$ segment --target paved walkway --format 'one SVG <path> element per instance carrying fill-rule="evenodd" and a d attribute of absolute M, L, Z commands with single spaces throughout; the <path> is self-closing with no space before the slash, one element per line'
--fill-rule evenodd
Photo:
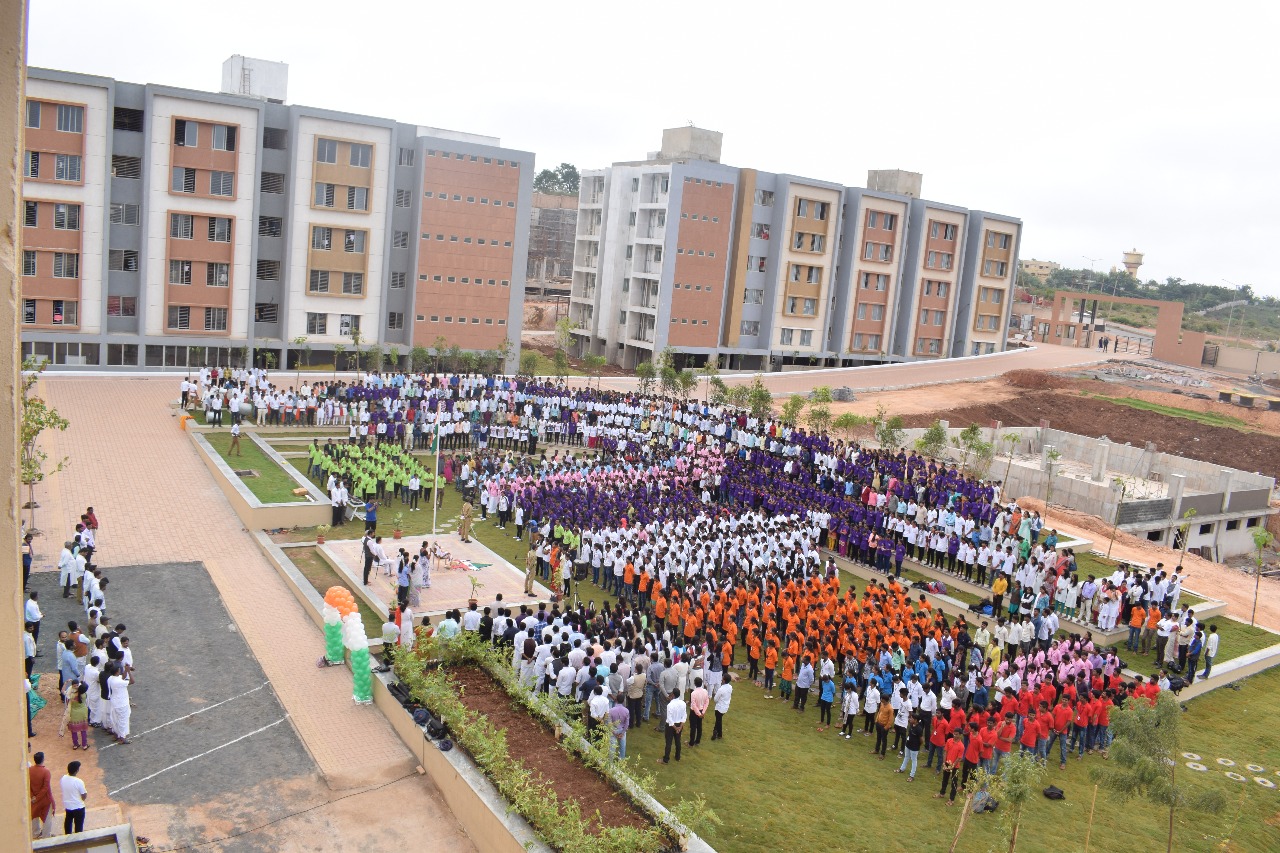
<path fill-rule="evenodd" d="M 51 458 L 70 457 L 69 467 L 38 489 L 37 527 L 49 532 L 37 541 L 37 568 L 56 563 L 57 547 L 83 508 L 93 504 L 102 524 L 99 562 L 105 566 L 201 561 L 206 566 L 239 630 L 243 633 L 319 769 L 334 788 L 365 785 L 400 776 L 417 763 L 378 710 L 353 704 L 349 676 L 314 666 L 322 651 L 322 638 L 282 581 L 252 541 L 167 409 L 176 387 L 172 378 L 137 380 L 45 377 L 42 381 L 45 396 L 72 425 L 44 442 Z"/>
<path fill-rule="evenodd" d="M 818 386 L 848 387 L 855 391 L 885 390 L 946 382 L 989 379 L 1014 370 L 1052 370 L 1072 368 L 1114 359 L 1142 360 L 1131 354 L 1104 353 L 1100 350 L 1050 345 L 1014 350 L 989 355 L 895 364 L 768 373 L 761 374 L 764 383 L 775 395 L 809 391 Z M 617 390 L 632 390 L 637 387 L 637 380 L 631 377 L 603 377 L 602 386 Z M 723 379 L 730 384 L 753 381 L 755 373 L 722 374 Z"/>

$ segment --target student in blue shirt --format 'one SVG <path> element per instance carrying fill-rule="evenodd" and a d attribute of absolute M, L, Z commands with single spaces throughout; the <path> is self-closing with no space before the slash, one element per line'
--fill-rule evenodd
<path fill-rule="evenodd" d="M 818 728 L 819 733 L 826 730 L 824 729 L 832 724 L 831 710 L 835 695 L 835 683 L 829 675 L 823 675 L 821 681 L 819 689 L 819 698 L 820 720 Z"/>

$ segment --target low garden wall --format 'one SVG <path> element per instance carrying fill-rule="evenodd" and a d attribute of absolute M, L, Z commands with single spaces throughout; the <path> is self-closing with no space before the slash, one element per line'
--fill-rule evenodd
<path fill-rule="evenodd" d="M 281 455 L 250 431 L 242 433 L 241 441 L 251 441 L 266 455 L 297 482 L 299 488 L 305 488 L 310 499 L 287 503 L 262 503 L 199 431 L 189 430 L 190 439 L 234 510 L 246 528 L 253 531 L 278 528 L 309 527 L 328 523 L 332 518 L 332 510 L 327 496 L 284 459 Z"/>

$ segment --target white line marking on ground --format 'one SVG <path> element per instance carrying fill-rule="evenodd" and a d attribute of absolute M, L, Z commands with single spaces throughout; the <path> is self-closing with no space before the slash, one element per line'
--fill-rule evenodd
<path fill-rule="evenodd" d="M 182 717 L 177 718 L 133 736 L 133 739 L 139 738 L 173 724 L 190 718 L 207 711 L 256 692 L 267 686 L 270 682 L 263 682 L 263 684 L 246 692 L 198 710 Z M 101 751 L 120 745 L 114 741 L 98 750 Z"/>
<path fill-rule="evenodd" d="M 134 782 L 128 784 L 109 792 L 108 796 L 112 797 L 125 790 L 154 778 L 164 773 L 246 739 L 282 723 L 289 717 L 287 715 L 276 721 L 202 753 L 180 761 Z"/>

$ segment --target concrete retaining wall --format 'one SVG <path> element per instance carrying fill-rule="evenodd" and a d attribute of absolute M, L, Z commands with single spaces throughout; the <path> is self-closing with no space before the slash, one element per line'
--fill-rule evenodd
<path fill-rule="evenodd" d="M 299 487 L 306 487 L 311 500 L 286 503 L 262 503 L 235 473 L 222 457 L 198 431 L 191 431 L 189 437 L 232 507 L 246 528 L 253 531 L 278 528 L 309 527 L 328 523 L 332 517 L 332 511 L 326 496 L 274 450 L 252 433 L 245 432 L 241 439 L 251 441 L 296 481 Z"/>

